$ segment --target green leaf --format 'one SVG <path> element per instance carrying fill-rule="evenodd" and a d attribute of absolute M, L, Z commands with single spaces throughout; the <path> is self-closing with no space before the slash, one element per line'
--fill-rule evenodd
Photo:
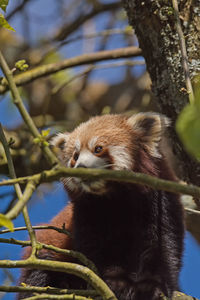
<path fill-rule="evenodd" d="M 43 141 L 43 146 L 49 146 L 49 143 L 47 141 Z"/>
<path fill-rule="evenodd" d="M 29 66 L 28 65 L 26 62 L 26 60 L 22 59 L 24 60 L 20 60 L 15 63 L 15 67 L 21 71 L 26 71 Z"/>
<path fill-rule="evenodd" d="M 5 13 L 6 11 L 6 10 L 9 0 L 0 0 L 0 7 Z"/>
<path fill-rule="evenodd" d="M 13 227 L 14 228 L 12 221 L 5 216 L 6 215 L 0 214 L 0 226 L 3 226 L 7 228 L 12 231 L 14 231 Z"/>
<path fill-rule="evenodd" d="M 42 136 L 45 137 L 49 135 L 50 129 L 46 129 L 48 130 L 42 130 L 41 133 Z"/>
<path fill-rule="evenodd" d="M 33 141 L 36 145 L 37 144 L 41 143 L 41 138 L 37 137 L 38 138 L 34 138 Z"/>
<path fill-rule="evenodd" d="M 11 30 L 15 32 L 15 29 L 11 27 L 2 14 L 0 14 L 0 27 L 1 27 Z"/>
<path fill-rule="evenodd" d="M 176 124 L 176 128 L 177 132 L 187 151 L 199 161 L 200 161 L 200 95 L 199 91 L 200 89 L 200 85 L 195 91 L 195 98 L 194 103 L 186 105 L 184 109 L 181 112 L 177 120 Z"/>

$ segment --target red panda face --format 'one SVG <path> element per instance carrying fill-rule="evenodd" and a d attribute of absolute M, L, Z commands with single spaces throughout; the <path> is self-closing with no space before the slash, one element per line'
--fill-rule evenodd
<path fill-rule="evenodd" d="M 88 121 L 79 125 L 72 133 L 58 134 L 52 141 L 52 145 L 58 148 L 58 155 L 61 161 L 66 167 L 75 168 L 93 168 L 119 170 L 134 170 L 136 155 L 140 147 L 144 148 L 154 157 L 159 157 L 158 146 L 163 125 L 167 121 L 166 118 L 157 114 L 149 113 L 140 113 L 128 118 L 121 115 L 109 115 L 99 116 L 92 118 Z M 104 193 L 106 190 L 106 184 L 103 180 L 93 181 L 89 181 L 78 178 L 67 178 L 63 180 L 66 188 L 71 191 L 83 191 L 91 193 L 100 194 Z"/>

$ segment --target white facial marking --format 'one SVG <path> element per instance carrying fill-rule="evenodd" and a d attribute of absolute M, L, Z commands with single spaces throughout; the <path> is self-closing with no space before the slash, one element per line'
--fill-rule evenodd
<path fill-rule="evenodd" d="M 72 157 L 67 163 L 67 167 L 70 168 L 71 166 Z"/>
<path fill-rule="evenodd" d="M 75 142 L 75 147 L 76 151 L 78 151 L 79 153 L 81 146 L 81 144 L 79 139 L 78 138 Z"/>
<path fill-rule="evenodd" d="M 96 144 L 96 143 L 98 139 L 98 137 L 94 137 L 89 141 L 88 145 L 91 150 L 93 149 Z"/>
<path fill-rule="evenodd" d="M 82 150 L 79 155 L 78 159 L 75 165 L 75 168 L 81 164 L 85 166 L 87 168 L 102 168 L 106 163 L 105 159 L 98 157 L 94 155 L 88 150 Z"/>
<path fill-rule="evenodd" d="M 118 170 L 126 169 L 129 170 L 132 168 L 132 159 L 129 153 L 127 153 L 127 149 L 123 146 L 110 146 L 109 148 L 109 152 L 112 157 L 114 161 L 114 165 L 113 169 Z"/>
<path fill-rule="evenodd" d="M 69 177 L 62 180 L 67 188 L 68 189 L 73 192 L 82 192 L 84 191 L 88 193 L 98 194 L 102 194 L 106 191 L 105 186 L 105 181 L 101 180 L 93 181 L 92 180 L 87 182 L 80 178 L 76 177 Z M 75 168 L 79 166 L 81 164 L 87 168 L 104 168 L 107 164 L 106 160 L 102 158 L 98 157 L 91 153 L 91 151 L 85 149 L 81 151 L 74 167 Z M 72 166 L 71 165 L 71 158 L 68 162 L 68 167 Z"/>

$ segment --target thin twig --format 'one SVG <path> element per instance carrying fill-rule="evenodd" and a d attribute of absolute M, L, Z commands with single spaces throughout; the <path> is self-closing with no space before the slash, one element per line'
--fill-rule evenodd
<path fill-rule="evenodd" d="M 95 5 L 94 9 L 88 13 L 84 15 L 81 12 L 80 14 L 74 21 L 69 24 L 68 23 L 63 25 L 63 27 L 58 30 L 51 38 L 51 41 L 60 41 L 64 39 L 68 36 L 74 32 L 83 24 L 88 20 L 99 14 L 103 12 L 117 9 L 122 7 L 122 4 L 120 0 L 119 2 L 105 3 L 100 3 L 99 1 L 98 5 Z"/>
<path fill-rule="evenodd" d="M 12 96 L 13 102 L 17 107 L 25 123 L 34 137 L 36 138 L 40 138 L 41 136 L 38 130 L 28 112 L 25 107 L 21 98 L 18 90 L 14 81 L 12 72 L 9 68 L 6 61 L 5 60 L 0 50 L 0 65 L 5 76 L 7 80 Z M 53 153 L 48 146 L 42 146 L 42 149 L 47 159 L 51 164 L 51 165 L 55 165 L 58 161 L 56 157 Z"/>
<path fill-rule="evenodd" d="M 72 258 L 78 259 L 81 263 L 89 268 L 98 275 L 98 271 L 96 267 L 93 262 L 86 257 L 86 256 L 81 253 L 77 251 L 66 249 L 62 249 L 52 245 L 48 245 L 37 241 L 37 247 L 40 251 L 43 247 L 43 249 L 47 249 L 55 252 L 58 253 L 65 254 L 63 255 L 74 257 Z M 24 247 L 31 246 L 31 242 L 29 241 L 24 241 L 18 240 L 11 238 L 10 239 L 0 238 L 0 243 L 5 243 L 9 244 L 20 245 Z"/>
<path fill-rule="evenodd" d="M 103 30 L 99 32 L 95 32 L 90 34 L 82 35 L 78 35 L 69 39 L 63 41 L 54 47 L 52 47 L 45 52 L 42 57 L 37 63 L 41 63 L 43 61 L 52 53 L 56 51 L 62 47 L 70 43 L 76 42 L 77 40 L 84 39 L 89 39 L 101 37 L 106 37 L 112 35 L 124 35 L 133 36 L 134 32 L 132 28 L 130 29 L 125 28 L 121 29 L 118 29 L 114 28 L 116 29 L 111 29 Z"/>
<path fill-rule="evenodd" d="M 200 216 L 200 211 L 196 210 L 186 207 L 185 206 L 185 211 L 189 213 L 195 214 Z"/>
<path fill-rule="evenodd" d="M 174 11 L 174 14 L 176 19 L 176 23 L 177 31 L 179 38 L 180 46 L 182 57 L 182 64 L 184 72 L 186 85 L 187 91 L 189 95 L 189 99 L 190 103 L 193 103 L 194 101 L 194 94 L 193 89 L 190 78 L 189 68 L 188 59 L 185 41 L 184 35 L 182 29 L 180 20 L 179 16 L 179 12 L 177 0 L 172 0 L 173 7 Z"/>
<path fill-rule="evenodd" d="M 6 17 L 7 21 L 8 20 L 13 17 L 17 13 L 23 10 L 24 6 L 29 2 L 31 1 L 29 0 L 23 0 L 23 2 L 22 2 L 9 13 Z"/>
<path fill-rule="evenodd" d="M 40 295 L 36 295 L 31 297 L 26 298 L 26 300 L 30 300 L 45 299 L 53 299 L 57 300 L 55 299 L 62 300 L 60 299 L 71 300 L 93 300 L 91 299 L 93 298 L 89 297 L 90 298 L 86 297 L 73 294 L 69 295 L 65 294 L 67 295 L 55 295 L 44 294 Z"/>
<path fill-rule="evenodd" d="M 134 32 L 132 28 L 130 30 L 126 28 L 121 29 L 117 28 L 118 29 L 114 28 L 115 29 L 109 29 L 98 32 L 91 33 L 86 35 L 79 35 L 75 37 L 69 39 L 65 41 L 63 41 L 59 44 L 59 48 L 61 46 L 67 45 L 66 44 L 74 42 L 80 39 L 89 39 L 101 37 L 106 37 L 112 35 L 126 35 L 133 36 L 133 34 Z"/>
<path fill-rule="evenodd" d="M 17 205 L 23 207 L 22 211 L 23 213 L 24 218 L 31 241 L 32 249 L 32 255 L 35 255 L 36 251 L 36 239 L 34 231 L 32 228 L 30 220 L 26 206 L 23 206 L 21 205 L 23 196 L 24 196 L 21 190 L 19 183 L 15 183 L 14 186 L 18 200 L 17 204 L 5 215 L 10 219 L 11 219 L 13 209 L 15 209 Z M 10 177 L 14 179 L 16 176 L 15 171 L 8 144 L 1 125 L 0 123 L 0 139 L 4 148 L 6 155 L 8 163 L 8 166 Z M 31 181 L 27 183 L 27 189 L 32 183 Z M 35 184 L 34 187 L 35 189 Z M 30 198 L 29 196 L 28 199 Z"/>
<path fill-rule="evenodd" d="M 32 286 L 26 285 L 28 286 L 0 286 L 0 291 L 13 293 L 18 292 L 30 292 L 34 293 L 34 292 L 39 294 L 43 293 L 54 294 L 74 294 L 84 296 L 96 296 L 97 294 L 97 292 L 93 290 L 81 290 L 63 289 L 51 287 L 40 287 Z"/>
<path fill-rule="evenodd" d="M 92 65 L 87 68 L 87 69 L 77 74 L 76 74 L 69 79 L 65 82 L 63 82 L 57 85 L 52 89 L 52 93 L 53 95 L 59 92 L 67 85 L 73 81 L 85 75 L 93 70 L 97 70 L 101 69 L 117 67 L 125 66 L 129 66 L 144 65 L 145 63 L 145 62 L 141 60 L 142 61 L 135 61 L 127 60 L 127 61 L 116 63 L 106 64 L 96 65 Z"/>
<path fill-rule="evenodd" d="M 63 233 L 69 236 L 71 236 L 71 233 L 67 230 L 63 228 L 59 228 L 51 225 L 41 225 L 39 226 L 33 226 L 31 227 L 35 230 L 47 230 L 45 229 L 50 230 L 54 230 L 60 233 Z M 27 230 L 27 227 L 23 226 L 25 227 L 19 227 L 13 228 L 13 232 L 18 231 Z M 10 233 L 11 231 L 8 229 L 4 229 L 6 230 L 2 230 L 1 229 L 0 234 Z"/>

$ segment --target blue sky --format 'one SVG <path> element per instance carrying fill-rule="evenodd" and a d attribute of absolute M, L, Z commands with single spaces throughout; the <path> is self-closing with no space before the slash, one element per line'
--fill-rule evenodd
<path fill-rule="evenodd" d="M 68 200 L 66 193 L 65 193 L 61 184 L 57 182 L 52 185 L 48 190 L 49 186 L 43 185 L 33 195 L 34 199 L 28 207 L 32 224 L 44 223 L 50 220 L 54 215 L 58 213 Z M 180 276 L 180 285 L 182 290 L 186 293 L 200 298 L 200 289 L 199 285 L 200 271 L 200 247 L 188 232 L 185 239 L 185 250 L 183 260 L 183 267 Z M 59 22 L 57 17 L 52 18 L 52 23 L 46 22 L 36 24 L 34 20 L 34 15 L 44 16 L 55 13 L 54 0 L 48 0 L 44 1 L 34 0 L 27 7 L 27 12 L 30 12 L 32 27 L 31 25 L 30 36 L 33 45 L 38 38 L 51 31 Z M 18 123 L 20 125 L 21 118 L 15 107 L 10 102 L 8 94 L 2 101 L 0 96 L 0 122 L 5 126 L 11 128 Z M 93 72 L 92 79 L 102 79 L 112 83 L 120 81 L 123 76 L 125 71 L 123 67 L 116 69 L 110 69 L 100 70 Z M 1 244 L 0 249 L 0 259 L 19 259 L 22 251 L 19 246 Z M 70 57 L 82 54 L 82 45 L 81 41 L 77 41 L 77 42 L 62 48 L 62 53 L 63 57 Z M 106 13 L 96 18 L 96 30 L 100 31 L 104 29 L 105 25 L 108 21 L 108 14 Z M 16 30 L 18 36 L 23 35 L 23 31 L 21 27 L 22 21 L 17 14 L 17 16 L 11 19 L 10 23 Z M 13 188 L 8 187 L 0 188 L 0 212 L 9 203 L 10 197 L 1 197 L 1 195 Z M 124 45 L 122 38 L 119 36 L 112 38 L 111 42 L 108 46 L 109 49 L 121 47 Z M 27 232 L 19 232 L 3 235 L 8 238 L 13 237 L 17 239 L 27 239 Z M 21 214 L 14 222 L 15 226 L 23 226 L 24 222 Z M 3 285 L 4 272 L 0 269 L 0 285 Z M 18 279 L 19 270 L 13 270 L 12 273 L 15 279 Z M 6 294 L 3 299 L 14 299 L 14 294 Z M 117 28 L 123 25 L 119 22 L 116 26 Z M 11 2 L 8 11 L 13 9 Z M 134 72 L 141 72 L 141 69 L 138 69 Z"/>

